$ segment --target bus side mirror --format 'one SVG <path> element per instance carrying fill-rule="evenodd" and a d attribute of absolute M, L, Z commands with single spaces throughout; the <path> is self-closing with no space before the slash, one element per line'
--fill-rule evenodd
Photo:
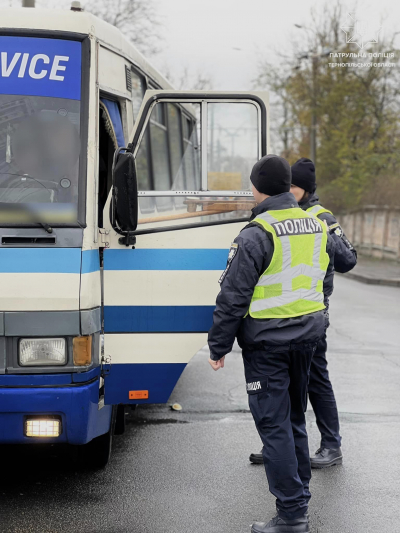
<path fill-rule="evenodd" d="M 114 157 L 112 179 L 113 183 L 112 200 L 112 215 L 111 217 L 114 229 L 116 224 L 119 229 L 119 232 L 125 234 L 121 243 L 127 245 L 134 244 L 133 237 L 129 235 L 136 230 L 138 222 L 138 191 L 135 160 L 132 153 L 123 148 L 118 148 L 115 153 Z"/>

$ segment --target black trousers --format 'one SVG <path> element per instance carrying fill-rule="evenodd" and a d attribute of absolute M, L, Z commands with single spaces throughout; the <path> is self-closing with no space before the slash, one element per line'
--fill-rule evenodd
<path fill-rule="evenodd" d="M 310 497 L 309 486 L 311 471 L 305 417 L 307 402 L 307 386 L 312 358 L 317 344 L 294 346 L 291 350 L 284 351 L 280 348 L 273 348 L 266 350 L 253 351 L 243 350 L 243 357 L 250 409 L 263 444 L 263 456 L 270 492 L 275 496 L 278 513 L 282 518 L 295 519 L 305 514 Z"/>
<path fill-rule="evenodd" d="M 328 365 L 326 357 L 327 345 L 326 334 L 319 342 L 311 364 L 309 385 L 308 390 L 310 402 L 314 411 L 318 428 L 321 434 L 321 447 L 330 448 L 339 448 L 341 445 L 341 437 L 339 433 L 339 419 L 336 401 L 329 375 L 327 365 Z"/>

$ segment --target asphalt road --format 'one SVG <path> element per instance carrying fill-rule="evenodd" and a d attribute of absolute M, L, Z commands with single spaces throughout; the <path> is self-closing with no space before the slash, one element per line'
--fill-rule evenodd
<path fill-rule="evenodd" d="M 274 513 L 274 500 L 268 490 L 263 466 L 249 465 L 248 454 L 261 446 L 248 410 L 240 352 L 234 351 L 228 358 L 225 369 L 214 373 L 207 363 L 207 353 L 204 349 L 188 365 L 170 400 L 183 406 L 182 412 L 174 412 L 167 406 L 145 406 L 128 415 L 126 435 L 116 437 L 112 462 L 103 472 L 81 472 L 70 466 L 69 452 L 52 448 L 2 450 L 0 457 L 0 532 L 167 533 L 248 533 L 251 521 L 270 518 Z M 400 289 L 368 285 L 338 277 L 331 305 L 331 326 L 328 337 L 330 369 L 340 411 L 344 458 L 343 466 L 314 473 L 311 486 L 312 494 L 310 512 L 312 533 L 394 533 L 399 531 L 400 465 Z M 311 450 L 317 449 L 319 437 L 312 411 L 307 414 Z"/>

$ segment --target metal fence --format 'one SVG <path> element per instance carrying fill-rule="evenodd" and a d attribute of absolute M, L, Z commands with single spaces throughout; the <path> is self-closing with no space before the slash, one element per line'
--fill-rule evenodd
<path fill-rule="evenodd" d="M 338 217 L 346 235 L 360 253 L 380 258 L 391 259 L 400 261 L 400 207 L 377 206 L 371 205 L 349 213 L 343 214 Z"/>

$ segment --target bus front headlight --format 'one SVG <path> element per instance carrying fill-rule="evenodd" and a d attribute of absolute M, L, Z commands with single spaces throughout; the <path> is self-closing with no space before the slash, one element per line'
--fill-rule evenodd
<path fill-rule="evenodd" d="M 34 339 L 21 339 L 19 346 L 19 362 L 21 366 L 58 366 L 66 364 L 66 342 L 64 338 L 48 338 Z"/>

